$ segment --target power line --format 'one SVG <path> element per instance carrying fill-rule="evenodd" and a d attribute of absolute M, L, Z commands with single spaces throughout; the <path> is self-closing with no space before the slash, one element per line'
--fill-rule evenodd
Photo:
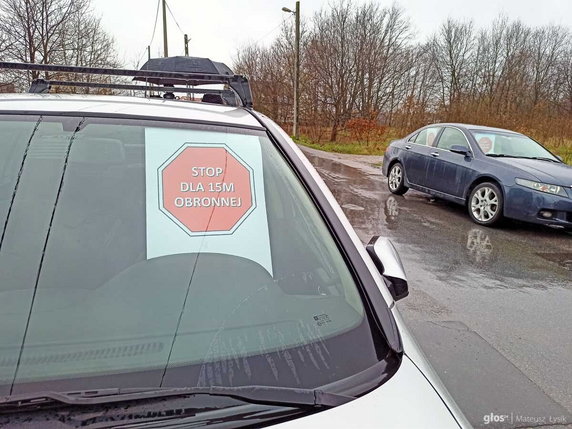
<path fill-rule="evenodd" d="M 279 24 L 274 27 L 269 31 L 259 38 L 254 42 L 255 45 L 263 39 L 265 38 L 272 33 L 278 28 L 285 24 L 286 23 L 286 19 L 291 19 L 293 15 L 287 18 L 283 18 Z"/>
<path fill-rule="evenodd" d="M 157 4 L 155 20 L 152 35 L 151 40 L 148 44 L 148 46 L 152 45 L 152 43 L 154 39 L 155 34 L 158 20 L 158 17 L 160 5 L 160 0 L 158 0 Z"/>
<path fill-rule="evenodd" d="M 161 0 L 158 0 L 157 3 L 156 13 L 153 30 L 152 34 L 151 39 L 147 46 L 151 46 L 153 42 L 156 30 L 158 18 L 159 11 Z M 145 54 L 146 50 L 147 52 L 147 47 L 145 47 L 145 48 L 138 60 L 138 64 L 139 63 Z"/>
<path fill-rule="evenodd" d="M 182 30 L 173 13 L 168 3 L 166 1 L 167 10 L 168 10 L 171 16 L 175 22 L 178 28 L 181 33 L 181 34 L 185 34 L 183 30 Z"/>

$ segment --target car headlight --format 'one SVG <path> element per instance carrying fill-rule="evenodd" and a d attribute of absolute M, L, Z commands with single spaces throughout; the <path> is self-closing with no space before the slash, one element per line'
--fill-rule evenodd
<path fill-rule="evenodd" d="M 519 178 L 515 178 L 515 182 L 522 186 L 542 192 L 556 195 L 567 196 L 566 192 L 563 187 L 556 185 L 548 184 Z"/>

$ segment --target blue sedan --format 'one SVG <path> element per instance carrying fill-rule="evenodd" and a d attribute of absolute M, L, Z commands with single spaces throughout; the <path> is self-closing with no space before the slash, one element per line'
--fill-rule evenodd
<path fill-rule="evenodd" d="M 525 135 L 507 130 L 473 125 L 451 124 L 430 124 L 405 137 L 390 144 L 384 155 L 383 172 L 388 178 L 389 191 L 401 196 L 410 188 L 441 198 L 465 205 L 471 218 L 475 223 L 487 226 L 497 224 L 503 217 L 568 229 L 572 227 L 572 167 L 567 165 L 541 145 Z"/>

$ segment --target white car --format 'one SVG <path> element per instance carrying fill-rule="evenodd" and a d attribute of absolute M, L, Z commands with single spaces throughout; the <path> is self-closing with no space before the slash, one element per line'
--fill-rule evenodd
<path fill-rule="evenodd" d="M 390 241 L 377 237 L 365 248 L 325 184 L 288 135 L 266 116 L 253 110 L 247 81 L 219 64 L 193 58 L 193 71 L 146 68 L 145 80 L 155 82 L 154 92 L 166 92 L 165 98 L 44 94 L 0 95 L 0 417 L 0 427 L 120 427 L 124 428 L 239 427 L 403 427 L 466 428 L 469 424 L 428 363 L 403 322 L 394 301 L 407 295 L 407 282 L 398 256 Z M 176 100 L 174 92 L 206 92 L 214 103 Z M 236 91 L 197 90 L 187 84 L 225 83 Z M 129 75 L 128 71 L 82 69 L 91 73 Z M 56 82 L 36 81 L 35 91 L 43 92 Z M 34 66 L 36 70 L 70 71 L 70 67 Z M 0 67 L 21 68 L 33 66 L 2 63 Z M 184 88 L 168 85 L 186 83 Z"/>

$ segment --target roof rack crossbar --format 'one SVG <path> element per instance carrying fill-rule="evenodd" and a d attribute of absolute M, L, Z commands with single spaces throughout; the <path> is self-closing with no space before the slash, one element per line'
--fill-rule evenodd
<path fill-rule="evenodd" d="M 0 62 L 0 69 L 61 72 L 65 73 L 94 74 L 118 76 L 129 76 L 134 77 L 141 81 L 145 81 L 145 78 L 161 78 L 179 81 L 183 84 L 190 85 L 219 84 L 228 84 L 237 94 L 245 107 L 252 108 L 252 97 L 247 78 L 240 75 L 231 75 L 185 72 L 170 72 L 147 70 L 120 69 L 54 65 L 44 64 Z M 186 87 L 185 90 L 176 92 L 190 92 Z M 174 92 L 175 88 L 171 88 L 170 92 Z M 200 93 L 206 93 L 203 89 Z"/>
<path fill-rule="evenodd" d="M 93 82 L 64 81 L 60 80 L 46 80 L 40 79 L 33 82 L 33 86 L 37 82 L 45 83 L 51 86 L 67 86 L 76 87 L 99 88 L 131 90 L 145 91 L 168 92 L 200 94 L 224 94 L 229 91 L 217 89 L 172 87 L 166 86 L 154 86 L 119 84 L 113 84 Z"/>

